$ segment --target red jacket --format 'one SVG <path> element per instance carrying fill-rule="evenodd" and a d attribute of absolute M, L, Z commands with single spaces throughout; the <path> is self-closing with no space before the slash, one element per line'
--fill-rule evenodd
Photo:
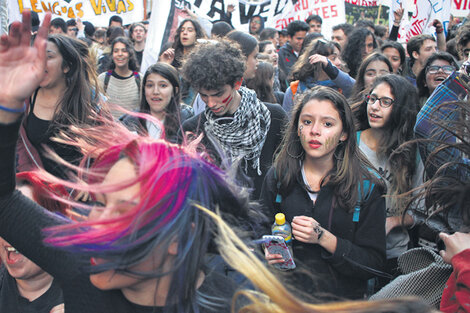
<path fill-rule="evenodd" d="M 466 313 L 470 312 L 470 249 L 466 249 L 453 257 L 451 261 L 453 268 L 453 272 L 447 282 L 441 299 L 440 310 L 445 313 Z"/>

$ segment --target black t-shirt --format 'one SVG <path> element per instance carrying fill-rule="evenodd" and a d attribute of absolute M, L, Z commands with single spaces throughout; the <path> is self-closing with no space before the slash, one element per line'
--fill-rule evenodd
<path fill-rule="evenodd" d="M 137 62 L 139 67 L 139 69 L 142 63 L 143 55 L 143 51 L 145 50 L 139 51 L 136 50 L 135 53 L 137 60 Z"/>
<path fill-rule="evenodd" d="M 27 299 L 21 296 L 19 293 L 15 279 L 10 276 L 6 268 L 2 266 L 1 270 L 0 291 L 0 312 L 17 313 L 49 313 L 51 309 L 60 304 L 64 303 L 63 298 L 62 290 L 55 280 L 53 280 L 52 284 L 46 292 L 38 298 L 31 302 Z"/>
<path fill-rule="evenodd" d="M 36 91 L 31 102 L 31 110 L 27 117 L 25 130 L 28 138 L 31 143 L 38 152 L 40 156 L 44 169 L 48 172 L 60 178 L 67 178 L 66 174 L 69 169 L 67 167 L 60 165 L 55 161 L 49 158 L 46 153 L 44 146 L 48 146 L 63 159 L 68 162 L 77 165 L 82 157 L 82 155 L 75 147 L 62 144 L 51 140 L 57 130 L 53 125 L 51 128 L 51 121 L 41 119 L 36 116 L 33 111 L 37 93 Z"/>

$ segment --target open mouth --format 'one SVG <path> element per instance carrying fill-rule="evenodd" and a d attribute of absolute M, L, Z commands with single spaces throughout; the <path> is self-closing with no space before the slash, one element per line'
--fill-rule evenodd
<path fill-rule="evenodd" d="M 7 260 L 4 260 L 9 264 L 14 264 L 18 262 L 22 256 L 18 250 L 11 246 L 6 246 L 5 249 L 7 253 Z"/>
<path fill-rule="evenodd" d="M 441 76 L 437 77 L 434 79 L 434 81 L 439 83 L 443 82 L 446 78 L 447 77 Z"/>
<path fill-rule="evenodd" d="M 376 118 L 374 119 L 378 118 L 380 118 L 382 117 L 373 113 L 369 113 L 369 116 L 372 118 Z"/>

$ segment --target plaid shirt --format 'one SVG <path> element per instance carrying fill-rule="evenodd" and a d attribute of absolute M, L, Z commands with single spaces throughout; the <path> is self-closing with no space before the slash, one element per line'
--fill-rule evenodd
<path fill-rule="evenodd" d="M 421 109 L 417 116 L 416 124 L 414 129 L 416 138 L 423 139 L 428 139 L 432 137 L 433 141 L 420 141 L 419 146 L 421 157 L 425 163 L 429 155 L 436 149 L 444 143 L 449 144 L 454 144 L 458 142 L 456 136 L 449 131 L 443 129 L 439 124 L 445 121 L 445 125 L 451 128 L 454 122 L 458 121 L 460 113 L 455 102 L 464 100 L 468 93 L 466 87 L 469 83 L 469 77 L 462 73 L 456 71 L 437 87 Z M 445 148 L 435 155 L 431 166 L 426 166 L 426 172 L 428 177 L 432 177 L 440 166 L 451 161 L 468 164 L 469 160 L 463 156 L 459 150 L 454 148 Z M 467 171 L 462 172 L 462 166 L 458 170 L 454 167 L 449 169 L 453 172 L 454 177 L 467 179 L 470 175 Z"/>

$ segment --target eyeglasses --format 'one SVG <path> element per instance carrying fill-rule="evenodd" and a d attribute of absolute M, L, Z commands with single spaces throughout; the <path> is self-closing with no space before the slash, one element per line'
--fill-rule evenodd
<path fill-rule="evenodd" d="M 453 71 L 455 71 L 455 69 L 454 67 L 450 65 L 441 66 L 437 66 L 433 65 L 435 66 L 429 66 L 427 69 L 427 73 L 432 74 L 436 74 L 441 68 L 444 73 L 449 75 L 452 74 Z"/>
<path fill-rule="evenodd" d="M 259 20 L 252 20 L 251 23 L 261 24 L 261 21 Z"/>
<path fill-rule="evenodd" d="M 378 100 L 381 107 L 386 108 L 390 107 L 394 102 L 394 100 L 388 97 L 384 97 L 378 98 L 376 95 L 372 94 L 365 97 L 368 103 L 369 104 L 373 104 Z"/>

